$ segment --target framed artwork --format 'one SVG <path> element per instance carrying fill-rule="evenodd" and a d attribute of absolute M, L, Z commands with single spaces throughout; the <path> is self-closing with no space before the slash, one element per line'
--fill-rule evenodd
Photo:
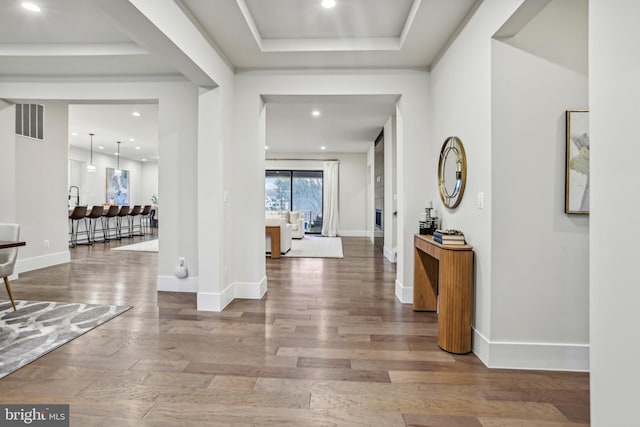
<path fill-rule="evenodd" d="M 130 193 L 129 188 L 129 170 L 122 170 L 122 174 L 116 177 L 114 168 L 106 168 L 106 203 L 120 205 L 129 205 L 129 199 Z"/>
<path fill-rule="evenodd" d="M 589 168 L 590 146 L 588 110 L 571 110 L 566 112 L 566 153 L 565 196 L 565 213 L 572 214 L 589 214 L 589 207 L 590 173 Z"/>

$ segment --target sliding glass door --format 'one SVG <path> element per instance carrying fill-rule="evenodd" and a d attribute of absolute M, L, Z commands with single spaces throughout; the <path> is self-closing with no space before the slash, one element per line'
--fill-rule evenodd
<path fill-rule="evenodd" d="M 305 218 L 305 231 L 309 233 L 320 233 L 322 229 L 323 186 L 323 171 L 292 171 L 293 175 L 292 195 L 293 211 L 299 211 L 304 212 Z"/>
<path fill-rule="evenodd" d="M 323 171 L 277 170 L 267 170 L 265 177 L 265 210 L 286 210 L 303 212 L 305 220 L 305 233 L 320 233 L 322 228 L 323 179 Z"/>

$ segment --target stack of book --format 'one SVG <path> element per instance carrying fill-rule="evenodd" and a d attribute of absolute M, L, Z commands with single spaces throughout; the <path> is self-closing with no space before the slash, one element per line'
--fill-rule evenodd
<path fill-rule="evenodd" d="M 457 230 L 444 230 L 438 229 L 433 234 L 435 242 L 445 245 L 465 245 L 465 239 L 464 235 L 461 231 Z"/>

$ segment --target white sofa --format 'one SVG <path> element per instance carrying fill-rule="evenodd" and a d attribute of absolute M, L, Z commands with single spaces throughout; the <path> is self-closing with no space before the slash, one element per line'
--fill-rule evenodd
<path fill-rule="evenodd" d="M 280 226 L 280 246 L 281 254 L 286 254 L 291 248 L 292 239 L 291 234 L 291 230 L 287 223 L 285 218 L 280 216 L 270 215 L 265 217 L 265 226 Z M 269 234 L 266 234 L 266 246 L 265 244 L 266 253 L 271 253 L 271 238 Z"/>
<path fill-rule="evenodd" d="M 297 239 L 301 239 L 305 236 L 304 217 L 304 212 L 278 211 L 265 211 L 265 217 L 268 218 L 273 217 L 277 217 L 284 218 L 286 222 L 287 226 L 291 231 L 291 237 Z"/>

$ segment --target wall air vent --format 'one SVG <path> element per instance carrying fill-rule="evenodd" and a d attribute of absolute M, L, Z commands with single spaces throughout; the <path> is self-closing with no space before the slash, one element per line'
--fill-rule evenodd
<path fill-rule="evenodd" d="M 44 105 L 38 104 L 16 104 L 16 134 L 27 137 L 43 141 L 44 139 Z"/>

